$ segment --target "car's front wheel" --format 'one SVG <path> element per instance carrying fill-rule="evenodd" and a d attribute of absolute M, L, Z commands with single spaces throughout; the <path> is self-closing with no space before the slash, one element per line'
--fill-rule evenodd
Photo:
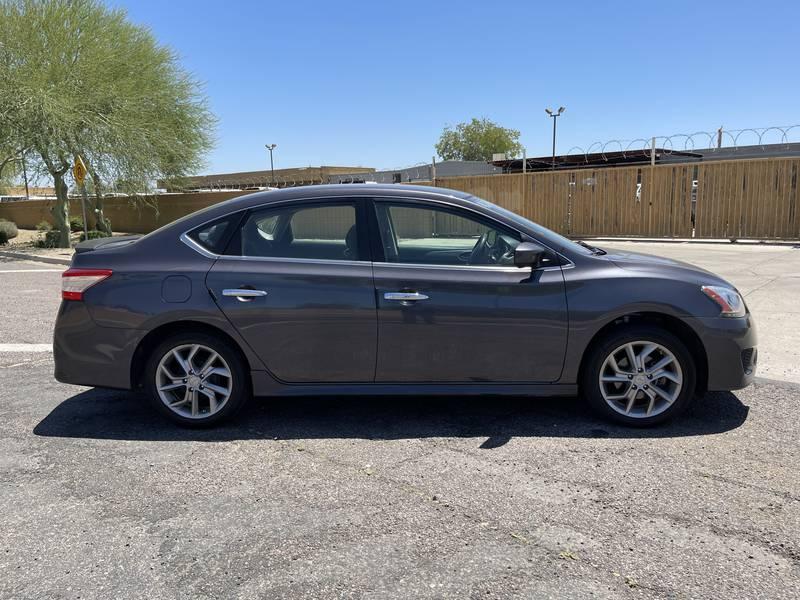
<path fill-rule="evenodd" d="M 696 367 L 694 359 L 684 343 L 670 332 L 651 326 L 629 326 L 609 334 L 592 348 L 586 362 L 582 383 L 582 393 L 592 407 L 607 418 L 629 425 L 638 426 L 648 426 L 657 424 L 672 418 L 683 412 L 693 399 L 696 379 Z"/>
<path fill-rule="evenodd" d="M 239 354 L 224 340 L 201 332 L 172 335 L 157 346 L 149 358 L 145 373 L 145 387 L 152 404 L 162 414 L 177 424 L 196 427 L 212 425 L 230 417 L 238 411 L 250 395 L 245 369 Z"/>

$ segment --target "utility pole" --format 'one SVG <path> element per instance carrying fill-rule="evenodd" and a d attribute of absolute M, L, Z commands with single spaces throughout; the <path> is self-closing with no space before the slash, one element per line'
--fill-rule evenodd
<path fill-rule="evenodd" d="M 79 155 L 75 155 L 74 159 L 73 170 L 72 170 L 74 179 L 81 189 L 81 202 L 84 233 L 84 240 L 88 240 L 88 226 L 86 210 L 86 205 L 88 201 L 85 180 L 87 173 L 87 169 L 82 159 Z"/>
<path fill-rule="evenodd" d="M 278 144 L 266 144 L 265 146 L 270 154 L 271 179 L 271 186 L 274 187 L 275 178 L 274 177 L 274 171 L 273 152 L 277 145 Z"/>
<path fill-rule="evenodd" d="M 552 168 L 554 171 L 556 167 L 555 163 L 556 149 L 556 126 L 557 118 L 564 112 L 565 108 L 563 106 L 558 108 L 555 112 L 548 108 L 545 110 L 548 115 L 553 118 L 553 127 L 552 150 Z"/>

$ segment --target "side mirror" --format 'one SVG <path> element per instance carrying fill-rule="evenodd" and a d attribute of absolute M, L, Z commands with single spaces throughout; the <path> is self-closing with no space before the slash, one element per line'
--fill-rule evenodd
<path fill-rule="evenodd" d="M 516 248 L 514 252 L 514 264 L 518 267 L 538 267 L 545 252 L 545 248 L 536 243 L 530 242 L 521 242 Z"/>

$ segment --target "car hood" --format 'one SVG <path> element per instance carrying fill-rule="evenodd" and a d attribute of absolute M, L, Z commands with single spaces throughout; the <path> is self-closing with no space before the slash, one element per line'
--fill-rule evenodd
<path fill-rule="evenodd" d="M 703 284 L 722 284 L 733 288 L 730 283 L 719 276 L 705 269 L 689 263 L 664 257 L 636 252 L 614 250 L 608 252 L 603 257 L 623 269 L 631 271 L 645 272 L 665 276 L 679 278 L 683 280 L 690 279 L 697 281 Z"/>

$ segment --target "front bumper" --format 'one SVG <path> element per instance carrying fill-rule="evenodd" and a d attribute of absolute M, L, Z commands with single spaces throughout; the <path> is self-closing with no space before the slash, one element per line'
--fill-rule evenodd
<path fill-rule="evenodd" d="M 53 349 L 55 368 L 55 378 L 62 383 L 90 386 L 126 389 L 131 389 L 131 366 L 135 349 L 145 333 L 138 330 L 96 326 L 83 302 L 64 300 L 61 304 L 55 324 Z"/>
<path fill-rule="evenodd" d="M 751 384 L 755 378 L 758 355 L 756 327 L 751 315 L 747 313 L 746 317 L 738 318 L 719 317 L 695 319 L 695 328 L 705 348 L 708 362 L 708 374 L 707 387 L 708 391 L 729 391 L 743 388 Z"/>

